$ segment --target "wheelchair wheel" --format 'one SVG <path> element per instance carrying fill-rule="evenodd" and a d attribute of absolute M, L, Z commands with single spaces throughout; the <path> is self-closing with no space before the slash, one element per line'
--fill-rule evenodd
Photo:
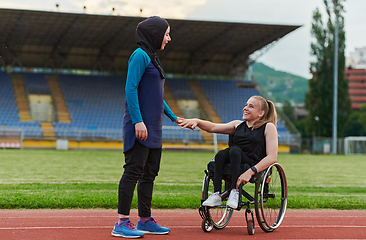
<path fill-rule="evenodd" d="M 284 171 L 280 164 L 276 163 L 268 168 L 263 174 L 259 180 L 256 184 L 255 191 L 255 205 L 256 215 L 258 223 L 262 230 L 266 232 L 270 232 L 274 231 L 278 227 L 279 227 L 284 217 L 287 205 L 287 183 Z"/>
<path fill-rule="evenodd" d="M 227 226 L 231 218 L 234 210 L 226 206 L 226 202 L 230 192 L 231 187 L 229 185 L 231 184 L 228 184 L 228 180 L 225 180 L 225 184 L 222 184 L 225 186 L 225 190 L 222 194 L 222 205 L 215 207 L 207 207 L 207 221 L 209 221 L 215 229 L 222 229 Z M 213 180 L 207 174 L 204 179 L 203 187 L 202 191 L 202 199 L 203 201 L 207 199 L 209 195 L 213 193 L 214 192 L 213 187 Z"/>
<path fill-rule="evenodd" d="M 255 220 L 251 220 L 247 221 L 247 231 L 249 235 L 254 235 L 255 230 L 254 221 Z"/>
<path fill-rule="evenodd" d="M 208 219 L 206 219 L 206 218 L 202 220 L 202 222 L 201 226 L 203 231 L 206 232 L 211 232 L 213 228 L 213 226 Z"/>
<path fill-rule="evenodd" d="M 246 210 L 245 214 L 245 218 L 247 223 L 247 230 L 249 235 L 254 235 L 255 228 L 253 212 L 249 207 Z"/>

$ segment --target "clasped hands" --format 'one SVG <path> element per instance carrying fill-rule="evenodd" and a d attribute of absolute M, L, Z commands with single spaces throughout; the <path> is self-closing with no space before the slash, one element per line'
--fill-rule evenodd
<path fill-rule="evenodd" d="M 195 129 L 198 124 L 198 119 L 183 119 L 185 120 L 180 123 L 178 123 L 179 127 L 180 125 L 182 129 L 187 128 L 193 130 Z"/>

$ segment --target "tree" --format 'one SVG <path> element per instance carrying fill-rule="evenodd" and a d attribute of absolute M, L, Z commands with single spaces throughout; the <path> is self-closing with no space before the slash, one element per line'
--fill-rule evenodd
<path fill-rule="evenodd" d="M 355 110 L 350 114 L 349 120 L 345 127 L 345 132 L 346 136 L 365 136 L 366 134 L 366 120 L 365 122 L 366 116 L 366 104 L 364 104 L 360 107 L 359 111 Z"/>
<path fill-rule="evenodd" d="M 362 126 L 362 132 L 363 130 L 362 135 L 365 136 L 366 134 L 366 120 L 365 122 L 366 116 L 366 104 L 363 104 L 360 108 L 360 115 L 358 121 Z"/>
<path fill-rule="evenodd" d="M 348 122 L 345 127 L 346 128 L 345 131 L 346 136 L 362 136 L 363 134 L 363 127 L 361 123 L 359 121 L 360 117 L 360 113 L 357 111 L 353 111 L 350 115 Z"/>
<path fill-rule="evenodd" d="M 309 91 L 305 97 L 305 107 L 309 112 L 306 122 L 307 131 L 310 133 L 321 129 L 320 135 L 326 137 L 332 136 L 333 114 L 333 89 L 334 83 L 333 79 L 334 73 L 335 28 L 336 24 L 336 20 L 332 21 L 332 12 L 327 0 L 323 0 L 327 10 L 327 25 L 323 24 L 322 16 L 318 8 L 313 12 L 313 20 L 311 34 L 317 40 L 311 44 L 311 54 L 315 56 L 316 60 L 310 64 L 310 70 L 313 74 L 313 78 L 309 82 Z M 339 40 L 338 57 L 338 88 L 337 123 L 338 136 L 343 136 L 344 130 L 342 126 L 347 120 L 351 107 L 351 102 L 348 93 L 348 81 L 344 79 L 345 57 L 345 43 L 344 20 L 341 9 L 343 9 L 342 0 L 332 0 L 335 11 L 338 18 L 339 33 L 338 36 Z"/>
<path fill-rule="evenodd" d="M 306 132 L 307 126 L 306 128 L 307 124 L 306 119 L 302 119 L 302 120 L 297 121 L 295 124 L 296 129 L 301 133 L 302 138 L 311 138 L 313 135 L 307 131 Z"/>

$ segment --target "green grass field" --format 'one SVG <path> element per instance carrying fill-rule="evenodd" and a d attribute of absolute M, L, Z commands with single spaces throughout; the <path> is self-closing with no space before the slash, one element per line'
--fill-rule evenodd
<path fill-rule="evenodd" d="M 118 183 L 122 173 L 124 161 L 123 153 L 118 151 L 64 151 L 42 150 L 0 150 L 0 209 L 39 208 L 117 208 Z M 322 208 L 345 209 L 366 209 L 366 160 L 365 156 L 300 155 L 280 154 L 277 161 L 285 168 L 288 184 L 288 208 L 318 209 Z M 203 171 L 214 153 L 207 152 L 163 151 L 161 169 L 154 188 L 153 208 L 198 208 L 200 204 L 202 182 L 204 175 Z M 137 198 L 135 196 L 132 208 L 137 208 Z"/>

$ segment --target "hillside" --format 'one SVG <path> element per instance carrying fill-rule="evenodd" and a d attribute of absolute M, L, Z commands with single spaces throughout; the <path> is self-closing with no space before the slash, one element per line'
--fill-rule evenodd
<path fill-rule="evenodd" d="M 282 103 L 286 100 L 290 100 L 297 104 L 304 103 L 305 93 L 308 92 L 308 80 L 304 78 L 295 75 L 280 71 L 277 71 L 261 63 L 255 63 L 252 68 L 253 75 L 253 79 L 260 87 L 260 93 L 275 101 L 273 102 Z"/>

